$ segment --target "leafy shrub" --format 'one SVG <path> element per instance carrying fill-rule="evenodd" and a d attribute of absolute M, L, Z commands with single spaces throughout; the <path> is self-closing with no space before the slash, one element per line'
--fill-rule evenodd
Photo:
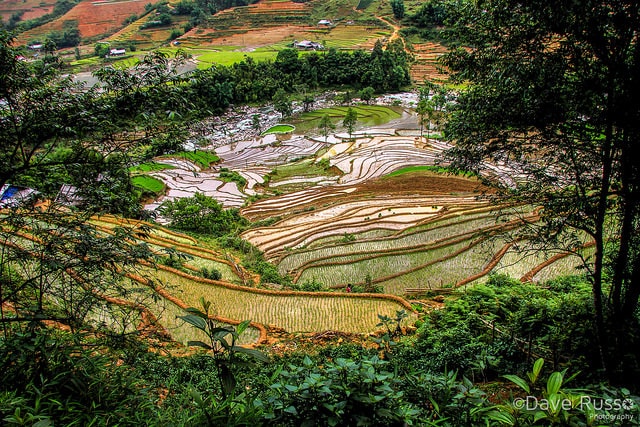
<path fill-rule="evenodd" d="M 233 235 L 224 235 L 217 239 L 219 243 L 222 247 L 235 249 L 245 254 L 249 254 L 252 252 L 259 252 L 259 250 L 249 242 L 245 240 L 240 237 Z"/>
<path fill-rule="evenodd" d="M 419 411 L 406 401 L 398 386 L 399 380 L 389 367 L 388 362 L 381 360 L 376 356 L 356 360 L 338 358 L 319 367 L 309 356 L 304 358 L 301 365 L 290 364 L 281 370 L 263 397 L 264 417 L 268 422 L 279 425 L 402 425 L 416 416 Z"/>
<path fill-rule="evenodd" d="M 222 278 L 222 273 L 218 270 L 214 268 L 213 267 L 209 269 L 205 267 L 202 267 L 200 271 L 202 277 L 205 278 L 213 280 L 221 280 Z"/>
<path fill-rule="evenodd" d="M 300 284 L 293 284 L 289 287 L 292 289 L 301 291 L 312 292 L 326 291 L 327 289 L 324 284 L 313 279 L 314 280 L 308 280 Z"/>
<path fill-rule="evenodd" d="M 44 329 L 37 329 L 26 333 L 17 333 L 0 340 L 0 365 L 3 369 L 3 379 L 0 383 L 0 419 L 9 425 L 112 425 L 126 420 L 127 424 L 145 424 L 145 420 L 158 418 L 155 405 L 142 390 L 143 384 L 134 371 L 119 365 L 108 355 L 96 353 L 93 348 L 85 349 L 77 344 L 78 335 Z"/>
<path fill-rule="evenodd" d="M 216 236 L 220 236 L 234 232 L 244 227 L 248 224 L 247 220 L 241 217 L 237 209 L 223 209 L 221 204 L 214 199 L 197 192 L 193 197 L 177 199 L 173 201 L 166 201 L 159 207 L 159 212 L 170 221 L 171 226 L 180 230 L 191 231 Z"/>
<path fill-rule="evenodd" d="M 231 171 L 227 168 L 221 168 L 220 170 L 219 177 L 225 182 L 236 182 L 239 188 L 244 188 L 247 184 L 247 180 L 241 175 L 236 171 Z"/>

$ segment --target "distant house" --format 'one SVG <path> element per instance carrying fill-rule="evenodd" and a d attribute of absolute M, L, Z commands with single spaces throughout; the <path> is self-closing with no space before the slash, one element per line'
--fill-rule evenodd
<path fill-rule="evenodd" d="M 320 26 L 331 26 L 332 24 L 333 23 L 329 20 L 323 19 L 318 22 L 319 27 Z"/>
<path fill-rule="evenodd" d="M 294 42 L 294 47 L 298 49 L 309 50 L 322 50 L 325 48 L 322 44 L 315 42 L 307 40 L 304 40 L 299 42 L 295 41 Z"/>
<path fill-rule="evenodd" d="M 32 44 L 28 46 L 29 49 L 34 50 L 41 50 L 43 48 L 43 44 L 38 43 L 36 44 Z"/>
<path fill-rule="evenodd" d="M 126 49 L 110 49 L 109 54 L 109 56 L 121 56 L 126 54 Z"/>

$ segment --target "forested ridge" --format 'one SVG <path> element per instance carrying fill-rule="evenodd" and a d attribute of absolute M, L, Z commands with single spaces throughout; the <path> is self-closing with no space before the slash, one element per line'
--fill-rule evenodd
<path fill-rule="evenodd" d="M 0 213 L 0 361 L 4 373 L 0 388 L 0 419 L 2 425 L 283 425 L 566 426 L 639 425 L 640 255 L 640 175 L 637 162 L 639 129 L 640 11 L 636 2 L 523 3 L 512 1 L 431 1 L 407 14 L 402 0 L 392 2 L 394 16 L 417 31 L 448 39 L 451 49 L 443 59 L 451 78 L 447 87 L 409 80 L 410 56 L 401 40 L 375 44 L 373 50 L 306 52 L 282 48 L 273 61 L 246 60 L 181 74 L 176 70 L 188 58 L 154 51 L 130 68 L 107 66 L 93 72 L 99 83 L 87 88 L 67 77 L 58 55 L 50 50 L 34 61 L 24 61 L 11 33 L 0 29 L 0 188 L 7 184 L 36 190 L 15 204 L 4 204 Z M 203 285 L 221 283 L 228 274 L 243 280 L 234 287 L 277 286 L 262 292 L 306 295 L 325 288 L 314 280 L 295 285 L 240 235 L 247 230 L 279 221 L 278 217 L 252 223 L 235 209 L 224 210 L 216 200 L 200 195 L 162 206 L 174 229 L 161 229 L 141 207 L 142 192 L 131 183 L 131 168 L 162 154 L 178 152 L 200 122 L 235 105 L 271 103 L 283 116 L 291 116 L 291 98 L 312 105 L 312 96 L 329 90 L 358 91 L 364 97 L 403 90 L 417 83 L 421 141 L 426 115 L 443 120 L 439 136 L 451 143 L 443 173 L 471 174 L 492 190 L 478 196 L 498 206 L 533 206 L 508 219 L 524 224 L 506 237 L 510 243 L 580 257 L 582 268 L 574 274 L 539 283 L 524 283 L 501 274 L 436 298 L 407 303 L 393 315 L 378 315 L 377 333 L 299 332 L 218 317 L 219 306 L 233 302 L 202 299 L 188 309 L 168 300 L 163 307 L 193 333 L 188 346 L 177 345 L 157 321 L 157 307 L 173 286 L 148 273 L 155 271 L 199 276 Z M 243 337 L 266 329 L 279 340 L 243 344 Z M 72 206 L 56 197 L 63 184 L 77 188 Z M 369 276 L 362 284 L 364 297 L 383 298 Z M 342 122 L 352 140 L 357 116 L 351 107 Z M 498 164 L 514 176 L 482 175 L 487 164 Z M 243 176 L 224 170 L 226 180 L 242 183 Z M 213 9 L 235 6 L 237 2 L 210 2 Z M 199 269 L 188 264 L 196 257 L 209 263 Z M 355 238 L 346 231 L 339 244 L 349 244 Z M 332 123 L 324 116 L 324 140 Z M 308 168 L 328 169 L 328 161 Z"/>

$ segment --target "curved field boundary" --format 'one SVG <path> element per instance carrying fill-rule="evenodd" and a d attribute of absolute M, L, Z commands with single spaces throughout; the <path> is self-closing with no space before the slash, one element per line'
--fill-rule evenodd
<path fill-rule="evenodd" d="M 166 338 L 172 337 L 167 329 L 162 326 L 155 314 L 142 304 L 129 301 L 119 298 L 111 297 L 97 292 L 86 284 L 86 279 L 84 278 L 72 268 L 66 268 L 64 271 L 82 287 L 107 303 L 131 308 L 139 312 L 141 324 L 135 329 L 142 332 L 151 328 L 155 333 L 159 333 Z M 32 251 L 24 248 L 14 242 L 4 241 L 1 246 L 9 247 L 35 258 L 40 258 L 41 254 Z M 31 235 L 20 233 L 18 236 L 37 244 L 42 244 L 40 240 Z"/>
<path fill-rule="evenodd" d="M 119 218 L 109 215 L 100 215 L 92 218 L 92 220 L 108 223 L 116 225 L 123 226 L 122 225 L 137 226 L 141 224 L 152 228 L 152 231 L 160 231 L 169 235 L 174 236 L 178 238 L 190 241 L 195 245 L 199 244 L 198 243 L 197 239 L 187 235 L 173 231 L 165 227 L 145 221 L 141 220 L 135 220 L 123 218 Z"/>
<path fill-rule="evenodd" d="M 338 253 L 332 253 L 329 255 L 316 257 L 317 260 L 339 256 L 344 256 L 356 254 L 360 252 L 370 253 L 370 248 L 353 251 L 349 249 L 355 247 L 367 246 L 378 243 L 382 244 L 386 243 L 390 246 L 394 246 L 398 239 L 404 239 L 453 227 L 457 227 L 463 224 L 494 218 L 494 215 L 490 215 L 470 216 L 478 211 L 468 210 L 452 215 L 450 209 L 448 213 L 443 212 L 435 218 L 413 227 L 388 235 L 364 238 L 358 237 L 354 242 L 339 242 L 331 241 L 323 244 L 319 244 L 307 249 L 299 250 L 289 254 L 285 254 L 277 260 L 279 266 L 288 258 L 325 251 L 334 251 L 337 247 Z M 451 223 L 444 222 L 457 217 L 462 220 Z M 432 240 L 431 243 L 446 239 L 442 238 L 440 239 Z M 465 218 L 462 216 L 469 216 Z"/>
<path fill-rule="evenodd" d="M 273 290 L 257 288 L 251 288 L 226 282 L 198 277 L 170 267 L 162 265 L 157 265 L 158 268 L 200 283 L 224 287 L 229 289 L 263 295 L 276 296 L 303 296 L 317 298 L 325 297 L 334 298 L 356 298 L 389 300 L 401 305 L 412 312 L 415 312 L 412 306 L 404 298 L 394 295 L 388 294 L 366 293 L 352 294 L 346 293 L 324 292 L 291 291 L 287 290 Z"/>
<path fill-rule="evenodd" d="M 498 231 L 504 231 L 518 227 L 522 221 L 519 220 L 514 220 L 502 225 L 498 228 L 486 233 L 486 235 L 472 241 L 467 245 L 449 254 L 439 258 L 393 274 L 381 277 L 374 278 L 371 283 L 380 283 L 400 277 L 404 275 L 418 271 L 430 266 L 446 260 L 454 258 L 466 252 L 487 240 Z M 343 284 L 332 286 L 332 288 L 338 288 L 346 286 Z M 366 282 L 361 282 L 355 283 L 355 285 L 362 285 Z M 444 246 L 449 246 L 452 244 L 447 242 Z M 470 239 L 463 238 L 462 242 Z M 371 259 L 377 258 L 376 256 Z"/>
<path fill-rule="evenodd" d="M 127 272 L 126 277 L 146 286 L 150 286 L 161 296 L 184 310 L 190 307 L 190 306 L 178 298 L 168 292 L 165 288 L 158 286 L 154 283 L 152 283 L 146 278 Z M 265 326 L 259 323 L 251 321 L 250 326 L 259 330 L 260 336 L 258 344 L 268 343 L 268 334 Z M 233 325 L 239 325 L 241 321 L 217 315 L 209 315 L 214 320 Z M 165 266 L 158 266 L 175 274 L 183 274 L 190 278 L 194 277 L 180 272 L 179 270 L 171 269 Z"/>
<path fill-rule="evenodd" d="M 551 257 L 545 261 L 536 266 L 520 278 L 520 281 L 524 283 L 529 283 L 533 282 L 533 278 L 541 271 L 545 268 L 562 259 L 572 254 L 572 252 L 562 252 L 564 253 L 559 253 Z M 591 241 L 582 245 L 577 249 L 584 249 L 596 246 L 595 245 L 595 241 Z"/>
<path fill-rule="evenodd" d="M 181 308 L 184 309 L 188 307 L 184 302 L 168 293 L 165 289 L 159 287 L 152 281 L 130 272 L 124 272 L 124 276 L 141 284 L 148 287 L 162 297 Z M 150 319 L 159 319 L 149 309 L 140 304 L 120 299 L 98 294 L 96 295 L 108 302 L 133 308 L 145 315 Z M 156 265 L 155 267 L 162 270 L 168 271 L 174 274 L 187 277 L 194 281 L 200 281 L 199 278 L 187 274 L 163 265 Z M 33 257 L 37 257 L 40 255 L 11 242 L 6 241 L 1 244 L 26 253 Z M 43 244 L 35 236 L 18 231 L 12 234 L 37 244 Z M 210 316 L 215 320 L 224 323 L 235 325 L 239 324 L 240 321 L 221 316 Z M 266 342 L 266 330 L 263 326 L 254 322 L 250 325 L 260 331 L 260 342 Z M 64 271 L 80 283 L 84 283 L 84 279 L 77 274 L 73 275 L 72 269 L 67 269 Z M 137 263 L 147 267 L 151 267 L 150 263 L 141 260 Z M 163 331 L 171 338 L 171 334 L 167 329 L 163 327 Z M 117 271 L 121 271 L 120 267 L 115 266 Z M 214 281 L 223 284 L 227 283 Z M 158 321 L 158 326 L 162 323 Z"/>
<path fill-rule="evenodd" d="M 306 269 L 316 267 L 343 265 L 376 259 L 391 256 L 405 255 L 407 254 L 425 252 L 432 250 L 443 248 L 467 241 L 480 234 L 489 233 L 503 228 L 503 225 L 494 225 L 478 230 L 474 230 L 453 236 L 443 238 L 423 244 L 378 250 L 362 251 L 323 257 L 312 260 L 303 264 L 295 270 L 294 282 L 297 281 Z M 323 263 L 325 261 L 333 259 L 338 257 L 344 258 L 341 260 Z M 357 257 L 362 255 L 362 257 L 353 259 L 352 257 Z"/>
<path fill-rule="evenodd" d="M 463 286 L 489 274 L 495 267 L 504 256 L 507 252 L 516 242 L 510 242 L 505 244 L 498 253 L 496 253 L 483 269 L 482 271 L 474 275 L 468 277 L 456 283 L 452 288 L 457 288 Z"/>
<path fill-rule="evenodd" d="M 276 291 L 243 287 L 222 282 L 195 277 L 162 265 L 156 270 L 155 277 L 153 272 L 149 271 L 149 278 L 172 285 L 176 291 L 183 292 L 183 300 L 188 304 L 197 304 L 198 297 L 203 296 L 216 303 L 220 314 L 226 318 L 249 318 L 259 323 L 276 327 L 292 332 L 300 331 L 311 332 L 330 330 L 336 330 L 353 333 L 368 333 L 376 330 L 378 321 L 377 314 L 391 315 L 401 308 L 415 314 L 415 312 L 407 301 L 397 296 L 380 294 L 358 294 L 323 292 Z"/>
<path fill-rule="evenodd" d="M 228 254 L 226 258 L 221 254 L 215 251 L 205 248 L 177 243 L 172 241 L 167 244 L 164 239 L 156 240 L 156 238 L 147 238 L 137 237 L 141 240 L 154 245 L 168 249 L 176 249 L 183 253 L 207 260 L 224 264 L 230 267 L 236 276 L 245 283 L 250 281 L 257 285 L 260 281 L 259 275 L 253 274 L 240 265 L 239 260 L 235 259 Z M 95 226 L 99 228 L 102 232 L 112 233 L 111 229 L 102 227 L 96 224 Z"/>
<path fill-rule="evenodd" d="M 269 227 L 253 229 L 243 233 L 243 237 L 251 242 L 263 251 L 268 258 L 273 258 L 279 256 L 284 248 L 309 244 L 316 240 L 333 234 L 356 233 L 378 229 L 387 229 L 397 231 L 401 231 L 438 216 L 443 204 L 451 203 L 451 199 L 442 197 L 426 199 L 419 197 L 400 197 L 383 201 L 379 200 L 372 207 L 372 200 L 365 199 L 346 203 L 338 206 L 303 214 L 292 218 L 283 220 Z"/>

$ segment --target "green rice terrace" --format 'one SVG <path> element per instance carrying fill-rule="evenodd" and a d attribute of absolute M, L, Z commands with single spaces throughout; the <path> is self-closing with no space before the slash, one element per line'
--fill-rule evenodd
<path fill-rule="evenodd" d="M 537 212 L 526 206 L 497 206 L 477 197 L 486 190 L 475 176 L 462 174 L 454 175 L 438 164 L 439 154 L 448 146 L 439 140 L 420 137 L 416 116 L 411 108 L 361 104 L 353 108 L 363 117 L 351 139 L 340 125 L 348 108 L 332 107 L 300 114 L 293 126 L 277 124 L 253 138 L 211 148 L 166 155 L 132 169 L 136 179 L 148 177 L 165 185 L 161 199 L 147 204 L 147 210 L 159 210 L 161 202 L 202 194 L 212 197 L 226 207 L 240 208 L 240 215 L 256 224 L 240 236 L 260 251 L 268 262 L 277 267 L 277 273 L 291 281 L 289 286 L 276 285 L 246 268 L 242 253 L 215 243 L 199 242 L 156 225 L 143 224 L 154 231 L 144 240 L 155 252 L 174 251 L 177 258 L 184 259 L 178 269 L 165 265 L 144 268 L 144 276 L 159 284 L 167 307 L 156 317 L 174 339 L 185 341 L 190 335 L 189 329 L 175 321 L 175 309 L 195 305 L 202 296 L 215 303 L 215 315 L 229 323 L 251 318 L 253 332 L 244 338 L 251 342 L 270 341 L 277 330 L 295 333 L 334 330 L 357 334 L 375 332 L 379 314 L 389 316 L 401 309 L 410 313 L 407 324 L 415 318 L 415 303 L 424 303 L 424 298 L 485 281 L 491 273 L 504 273 L 528 281 L 541 281 L 574 271 L 580 260 L 566 253 L 538 252 L 530 256 L 522 256 L 528 242 L 509 238 L 527 222 L 537 222 Z M 318 135 L 318 118 L 328 114 L 336 128 L 329 136 Z M 120 222 L 115 218 L 96 218 L 94 222 L 107 232 Z M 488 167 L 494 179 L 512 179 L 510 171 Z M 221 272 L 215 280 L 201 276 L 202 268 Z M 284 131 L 288 136 L 285 140 L 275 137 Z M 591 247 L 585 245 L 581 253 L 588 255 Z"/>

